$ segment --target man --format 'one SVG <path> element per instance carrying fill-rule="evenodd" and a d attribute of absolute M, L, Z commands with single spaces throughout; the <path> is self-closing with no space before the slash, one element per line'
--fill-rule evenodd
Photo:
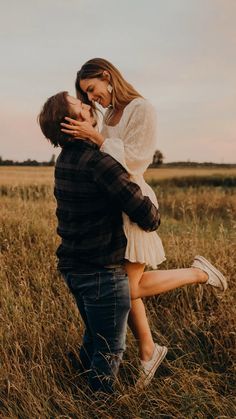
<path fill-rule="evenodd" d="M 60 125 L 66 115 L 85 119 L 94 125 L 95 122 L 89 106 L 65 92 L 61 92 L 47 100 L 39 116 L 40 125 L 43 133 L 54 146 L 61 146 L 62 150 L 57 160 L 55 170 L 55 195 L 57 202 L 58 233 L 62 240 L 57 252 L 59 270 L 65 278 L 69 288 L 74 296 L 85 326 L 82 346 L 80 352 L 80 360 L 84 369 L 88 371 L 89 384 L 92 390 L 110 393 L 114 392 L 114 383 L 125 346 L 127 322 L 130 306 L 129 286 L 124 264 L 126 241 L 122 226 L 122 211 L 126 212 L 130 219 L 146 231 L 155 231 L 160 223 L 159 212 L 148 198 L 143 196 L 139 187 L 129 180 L 129 175 L 121 165 L 109 155 L 100 152 L 98 146 L 88 140 L 80 141 L 70 138 L 61 132 Z"/>

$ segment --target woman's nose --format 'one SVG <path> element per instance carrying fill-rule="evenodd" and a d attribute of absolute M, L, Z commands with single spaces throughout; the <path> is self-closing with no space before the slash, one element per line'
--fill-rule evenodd
<path fill-rule="evenodd" d="M 87 94 L 89 101 L 92 101 L 93 99 L 93 94 L 88 92 Z"/>

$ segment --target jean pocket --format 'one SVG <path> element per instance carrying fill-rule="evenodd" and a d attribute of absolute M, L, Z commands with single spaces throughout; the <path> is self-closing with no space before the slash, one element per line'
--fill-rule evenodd
<path fill-rule="evenodd" d="M 100 291 L 100 287 L 99 274 L 97 273 L 70 273 L 67 277 L 67 282 L 70 289 L 73 294 L 78 294 L 82 297 L 87 298 L 91 300 L 97 300 L 99 299 Z"/>

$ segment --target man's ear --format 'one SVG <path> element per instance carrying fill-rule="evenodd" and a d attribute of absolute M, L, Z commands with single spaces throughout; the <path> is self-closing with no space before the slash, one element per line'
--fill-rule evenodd
<path fill-rule="evenodd" d="M 108 81 L 109 83 L 111 79 L 110 73 L 108 71 L 104 70 L 102 74 L 102 78 Z"/>

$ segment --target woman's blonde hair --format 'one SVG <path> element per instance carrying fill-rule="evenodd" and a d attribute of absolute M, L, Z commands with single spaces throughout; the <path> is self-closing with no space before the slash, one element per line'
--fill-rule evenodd
<path fill-rule="evenodd" d="M 108 119 L 112 115 L 114 110 L 122 110 L 129 103 L 135 98 L 142 97 L 141 94 L 136 91 L 133 86 L 126 81 L 116 67 L 108 61 L 104 59 L 100 58 L 95 58 L 86 62 L 77 73 L 77 76 L 75 85 L 78 97 L 84 102 L 90 104 L 95 109 L 95 105 L 88 98 L 86 93 L 84 93 L 80 86 L 80 81 L 85 79 L 96 78 L 104 79 L 104 71 L 108 72 L 110 76 L 109 82 L 112 87 L 112 104 L 111 102 L 112 108 L 107 112 L 106 119 Z"/>

